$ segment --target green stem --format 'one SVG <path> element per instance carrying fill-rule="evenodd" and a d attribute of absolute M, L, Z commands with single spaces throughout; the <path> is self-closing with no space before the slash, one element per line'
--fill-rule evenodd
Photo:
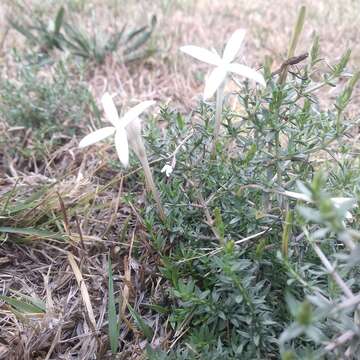
<path fill-rule="evenodd" d="M 274 175 L 272 167 L 272 165 L 269 161 L 268 166 L 266 173 L 267 183 L 267 187 L 270 188 L 272 187 L 271 181 L 272 181 Z M 263 195 L 263 200 L 265 211 L 269 211 L 271 210 L 270 193 L 266 192 Z M 272 140 L 270 139 L 267 144 L 267 150 L 270 157 L 272 156 L 273 152 L 273 147 Z M 275 162 L 277 162 L 277 159 L 275 159 Z"/>
<path fill-rule="evenodd" d="M 336 118 L 336 134 L 338 135 L 340 134 L 341 122 L 342 116 L 342 112 L 339 108 Z"/>
<path fill-rule="evenodd" d="M 215 160 L 216 156 L 216 146 L 217 144 L 220 131 L 222 115 L 223 105 L 223 99 L 224 89 L 225 79 L 224 81 L 219 87 L 217 90 L 216 97 L 216 108 L 215 119 L 214 136 L 211 153 L 211 159 Z"/>
<path fill-rule="evenodd" d="M 304 280 L 298 272 L 293 268 L 292 267 L 290 262 L 288 258 L 284 257 L 283 259 L 283 263 L 287 271 L 292 275 L 295 280 L 308 289 L 317 293 L 321 293 L 321 291 L 315 287 Z"/>
<path fill-rule="evenodd" d="M 281 147 L 280 142 L 280 134 L 278 130 L 276 130 L 275 135 L 275 150 L 276 164 L 277 182 L 277 186 L 281 189 L 283 185 L 283 181 L 282 176 L 283 176 L 281 166 L 281 162 L 280 157 L 281 159 L 280 151 Z M 279 207 L 283 209 L 284 203 L 284 199 L 282 195 L 278 195 Z"/>

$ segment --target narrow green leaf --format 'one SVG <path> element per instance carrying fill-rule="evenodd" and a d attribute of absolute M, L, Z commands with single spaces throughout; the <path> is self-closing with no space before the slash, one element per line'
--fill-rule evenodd
<path fill-rule="evenodd" d="M 144 26 L 140 28 L 130 32 L 127 37 L 126 42 L 130 42 L 139 35 L 147 29 L 147 26 Z"/>
<path fill-rule="evenodd" d="M 291 235 L 292 221 L 293 215 L 292 217 L 292 212 L 293 211 L 289 210 L 286 215 L 285 222 L 283 225 L 282 244 L 282 252 L 283 256 L 287 258 L 288 257 L 288 253 L 289 241 Z"/>
<path fill-rule="evenodd" d="M 50 231 L 40 229 L 32 228 L 25 228 L 5 227 L 0 227 L 0 233 L 8 233 L 24 235 L 32 236 L 40 238 L 50 238 L 60 240 L 64 240 L 64 236 Z"/>
<path fill-rule="evenodd" d="M 63 5 L 59 10 L 56 17 L 55 22 L 55 26 L 54 33 L 56 36 L 59 35 L 60 30 L 62 25 L 65 12 Z"/>
<path fill-rule="evenodd" d="M 294 56 L 295 50 L 299 40 L 301 32 L 302 32 L 305 20 L 306 11 L 306 7 L 302 6 L 300 9 L 296 24 L 293 33 L 288 53 L 288 58 Z"/>
<path fill-rule="evenodd" d="M 319 41 L 319 37 L 320 36 L 316 35 L 310 52 L 310 61 L 311 67 L 315 65 L 318 61 L 319 60 L 320 48 Z"/>
<path fill-rule="evenodd" d="M 130 313 L 134 320 L 136 324 L 139 329 L 149 341 L 151 341 L 153 336 L 153 332 L 152 328 L 148 325 L 146 323 L 138 313 L 132 308 L 130 304 L 128 304 L 128 308 Z"/>
<path fill-rule="evenodd" d="M 165 307 L 161 306 L 157 304 L 148 304 L 150 305 L 146 305 L 151 309 L 152 309 L 158 313 L 163 314 L 169 313 L 169 309 Z"/>
<path fill-rule="evenodd" d="M 348 49 L 342 56 L 339 62 L 334 67 L 334 71 L 333 76 L 340 76 L 344 70 L 350 59 L 351 53 L 351 49 Z"/>
<path fill-rule="evenodd" d="M 287 304 L 289 310 L 293 318 L 295 318 L 296 317 L 301 303 L 297 300 L 296 299 L 290 292 L 286 292 L 285 295 L 285 300 Z"/>
<path fill-rule="evenodd" d="M 287 55 L 288 59 L 294 56 L 296 47 L 298 43 L 301 33 L 302 32 L 305 19 L 306 11 L 306 7 L 302 6 L 300 9 L 296 24 L 295 25 Z M 279 76 L 279 84 L 285 84 L 287 76 L 288 68 L 286 65 Z"/>
<path fill-rule="evenodd" d="M 24 301 L 16 299 L 16 298 L 5 296 L 0 295 L 0 300 L 2 300 L 8 304 L 9 305 L 13 307 L 20 312 L 24 314 L 39 314 L 44 313 L 43 309 L 39 308 L 39 307 Z"/>
<path fill-rule="evenodd" d="M 41 310 L 45 313 L 46 311 L 46 306 L 44 302 L 37 298 L 32 297 L 27 295 L 22 294 L 16 291 L 12 290 L 12 293 L 27 301 L 29 303 L 33 305 Z"/>
<path fill-rule="evenodd" d="M 157 21 L 156 16 L 154 15 L 151 20 L 151 24 L 149 30 L 148 27 L 149 26 L 143 27 L 133 32 L 129 35 L 127 39 L 127 43 L 130 43 L 124 51 L 125 56 L 126 55 L 140 48 L 150 37 L 156 25 Z"/>
<path fill-rule="evenodd" d="M 343 111 L 349 103 L 355 86 L 359 80 L 360 78 L 360 72 L 356 72 L 351 78 L 345 88 L 340 94 L 337 98 L 336 103 L 336 107 L 341 111 Z"/>
<path fill-rule="evenodd" d="M 183 130 L 185 127 L 185 122 L 183 117 L 178 111 L 176 118 L 177 125 L 180 130 Z"/>
<path fill-rule="evenodd" d="M 223 244 L 224 243 L 225 227 L 222 218 L 220 209 L 217 206 L 214 211 L 215 219 L 214 224 L 220 238 L 221 243 Z"/>
<path fill-rule="evenodd" d="M 112 268 L 110 254 L 108 259 L 108 287 L 109 291 L 108 306 L 108 328 L 110 345 L 112 354 L 116 354 L 118 350 L 118 346 L 119 326 L 117 319 L 114 290 Z"/>

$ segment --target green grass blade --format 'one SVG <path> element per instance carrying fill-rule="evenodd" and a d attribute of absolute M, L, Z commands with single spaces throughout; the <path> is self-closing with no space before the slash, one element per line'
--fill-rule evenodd
<path fill-rule="evenodd" d="M 38 298 L 37 297 L 33 297 L 26 295 L 20 293 L 20 292 L 13 290 L 11 290 L 14 295 L 18 296 L 27 302 L 42 310 L 42 312 L 46 313 L 46 304 Z"/>
<path fill-rule="evenodd" d="M 29 303 L 25 301 L 19 300 L 15 298 L 11 297 L 5 296 L 0 295 L 0 300 L 2 300 L 6 303 L 14 308 L 18 311 L 24 314 L 35 313 L 35 314 L 39 313 L 40 314 L 45 312 L 44 309 Z"/>
<path fill-rule="evenodd" d="M 288 58 L 294 56 L 295 52 L 300 36 L 301 32 L 302 32 L 305 20 L 306 12 L 306 7 L 302 6 L 300 9 L 297 21 L 293 32 L 291 41 L 290 46 L 288 52 Z"/>
<path fill-rule="evenodd" d="M 139 29 L 130 34 L 127 40 L 128 45 L 124 51 L 125 55 L 135 51 L 139 49 L 150 37 L 152 34 L 157 22 L 157 20 L 156 16 L 152 16 L 150 27 L 146 26 Z"/>
<path fill-rule="evenodd" d="M 29 41 L 33 43 L 37 43 L 39 41 L 37 37 L 30 31 L 30 27 L 26 26 L 27 25 L 24 26 L 19 23 L 15 20 L 9 17 L 8 22 L 12 28 L 13 28 L 22 35 L 29 40 Z"/>
<path fill-rule="evenodd" d="M 32 228 L 25 228 L 5 227 L 0 227 L 0 233 L 9 233 L 13 234 L 26 235 L 44 239 L 49 238 L 60 240 L 64 240 L 64 236 L 50 231 L 40 229 Z"/>
<path fill-rule="evenodd" d="M 108 304 L 108 327 L 110 346 L 112 354 L 116 354 L 118 350 L 119 325 L 117 321 L 117 317 L 115 303 L 115 299 L 113 281 L 113 276 L 112 272 L 111 259 L 109 255 L 108 266 L 108 287 L 109 291 Z"/>
<path fill-rule="evenodd" d="M 293 31 L 291 40 L 287 56 L 288 59 L 294 56 L 295 52 L 300 36 L 302 32 L 305 20 L 306 12 L 306 7 L 302 6 L 300 9 L 297 20 L 296 24 Z M 288 68 L 288 66 L 285 66 L 280 75 L 279 80 L 279 84 L 285 84 L 287 76 Z"/>
<path fill-rule="evenodd" d="M 128 306 L 129 311 L 135 322 L 138 328 L 148 340 L 149 341 L 151 341 L 153 337 L 153 332 L 152 328 L 148 325 L 146 323 L 139 314 L 135 311 L 130 304 L 126 305 Z"/>
<path fill-rule="evenodd" d="M 55 22 L 55 26 L 54 33 L 56 36 L 59 35 L 60 31 L 63 21 L 65 12 L 64 7 L 61 7 L 58 12 L 56 16 Z"/>

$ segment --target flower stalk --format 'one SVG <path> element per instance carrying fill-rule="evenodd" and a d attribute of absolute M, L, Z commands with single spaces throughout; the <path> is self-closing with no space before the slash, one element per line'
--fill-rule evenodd
<path fill-rule="evenodd" d="M 219 87 L 217 90 L 216 97 L 216 101 L 215 120 L 214 135 L 211 153 L 211 159 L 215 160 L 216 156 L 216 146 L 217 148 L 218 139 L 220 131 L 222 116 L 223 106 L 224 90 L 225 82 L 223 82 Z"/>
<path fill-rule="evenodd" d="M 160 195 L 158 191 L 154 182 L 148 159 L 146 155 L 143 159 L 139 159 L 144 171 L 145 178 L 148 191 L 151 191 L 157 207 L 160 219 L 164 222 L 166 220 L 166 216 L 160 200 Z"/>
<path fill-rule="evenodd" d="M 146 186 L 146 190 L 152 193 L 161 219 L 164 222 L 166 218 L 165 213 L 161 203 L 160 196 L 155 184 L 152 173 L 146 153 L 146 149 L 141 136 L 141 123 L 139 118 L 134 120 L 128 127 L 129 140 L 129 144 L 139 160 L 144 171 Z"/>
<path fill-rule="evenodd" d="M 219 55 L 215 50 L 211 51 L 197 46 L 189 45 L 181 47 L 180 50 L 198 60 L 202 61 L 215 67 L 207 78 L 205 84 L 203 99 L 208 101 L 216 92 L 216 111 L 214 132 L 214 136 L 211 153 L 211 157 L 213 160 L 216 156 L 216 146 L 220 131 L 224 90 L 226 81 L 228 78 L 228 74 L 235 74 L 252 80 L 266 88 L 266 83 L 262 74 L 259 72 L 245 65 L 234 62 L 241 47 L 245 36 L 245 29 L 238 29 L 230 37 L 224 49 L 222 56 Z"/>
<path fill-rule="evenodd" d="M 157 206 L 161 220 L 165 221 L 166 217 L 160 199 L 159 193 L 155 185 L 141 134 L 141 121 L 139 117 L 147 108 L 155 104 L 155 101 L 145 101 L 132 108 L 120 118 L 115 105 L 110 94 L 105 93 L 102 99 L 106 119 L 110 122 L 112 126 L 108 126 L 90 133 L 80 141 L 79 146 L 81 148 L 91 145 L 114 134 L 115 146 L 120 162 L 127 168 L 129 161 L 129 147 L 134 151 L 140 162 L 144 171 L 147 191 L 151 191 Z"/>

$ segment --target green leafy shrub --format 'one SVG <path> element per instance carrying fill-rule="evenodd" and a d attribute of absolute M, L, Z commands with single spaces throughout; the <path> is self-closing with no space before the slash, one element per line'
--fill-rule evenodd
<path fill-rule="evenodd" d="M 192 116 L 198 119 L 193 122 L 178 113 L 167 108 L 162 109 L 161 118 L 167 124 L 165 136 L 161 137 L 157 129 L 150 126 L 147 133 L 147 141 L 152 151 L 176 166 L 168 179 L 158 172 L 160 191 L 167 210 L 167 221 L 165 225 L 158 224 L 149 211 L 144 214 L 148 233 L 163 257 L 162 273 L 170 285 L 168 296 L 174 302 L 168 311 L 170 327 L 181 339 L 169 356 L 149 349 L 149 354 L 155 359 L 214 359 L 218 358 L 235 359 L 276 358 L 298 355 L 300 359 L 323 356 L 332 339 L 341 335 L 341 328 L 349 331 L 354 325 L 354 308 L 348 308 L 345 315 L 325 313 L 322 295 L 332 304 L 342 302 L 341 292 L 334 292 L 334 284 L 311 246 L 308 233 L 328 235 L 341 231 L 356 240 L 355 233 L 344 231 L 344 215 L 349 206 L 335 210 L 325 190 L 333 196 L 355 196 L 354 186 L 360 179 L 356 174 L 346 192 L 337 182 L 339 175 L 345 180 L 348 172 L 359 163 L 347 156 L 346 167 L 330 160 L 342 146 L 346 147 L 346 136 L 356 129 L 356 123 L 347 118 L 344 111 L 358 77 L 357 73 L 350 79 L 333 106 L 323 110 L 314 92 L 330 83 L 335 84 L 345 69 L 351 53 L 347 52 L 327 73 L 321 75 L 318 42 L 316 38 L 309 58 L 303 67 L 293 73 L 284 84 L 278 82 L 278 77 L 265 67 L 267 90 L 255 91 L 245 82 L 239 91 L 229 95 L 239 101 L 240 112 L 225 106 L 222 116 L 224 130 L 217 147 L 216 160 L 212 160 L 210 150 L 215 112 L 212 103 L 201 103 Z M 335 235 L 331 235 L 323 244 L 325 254 L 335 261 L 338 257 L 339 269 L 352 285 L 353 291 L 357 291 L 358 272 L 349 270 L 349 255 Z M 289 190 L 296 191 L 299 181 L 318 183 L 312 191 L 318 212 L 311 208 L 295 211 L 295 202 L 284 194 Z M 325 181 L 319 182 L 317 174 L 324 167 L 328 175 Z M 320 219 L 326 219 L 329 229 L 323 234 Z M 304 323 L 300 326 L 288 323 L 291 316 Z M 313 223 L 308 231 L 304 218 Z M 289 307 L 289 298 L 299 305 Z M 287 352 L 289 342 L 295 354 Z M 354 329 L 353 343 L 359 341 Z M 351 347 L 352 354 L 357 352 L 356 345 Z M 312 79 L 319 77 L 323 79 L 316 83 Z"/>
<path fill-rule="evenodd" d="M 55 149 L 52 145 L 60 145 L 72 137 L 83 133 L 83 121 L 91 115 L 96 123 L 99 119 L 99 112 L 92 96 L 87 86 L 68 70 L 68 64 L 61 62 L 54 66 L 53 71 L 43 71 L 42 67 L 28 64 L 18 56 L 17 61 L 18 70 L 15 78 L 9 79 L 3 79 L 0 91 L 0 117 L 5 126 L 20 129 L 11 135 L 6 133 L 2 141 L 7 147 L 7 151 L 17 151 L 26 157 L 43 150 L 45 144 L 49 151 Z M 23 139 L 27 131 L 27 141 L 30 146 L 22 147 Z M 18 141 L 14 141 L 14 136 L 19 136 Z"/>

